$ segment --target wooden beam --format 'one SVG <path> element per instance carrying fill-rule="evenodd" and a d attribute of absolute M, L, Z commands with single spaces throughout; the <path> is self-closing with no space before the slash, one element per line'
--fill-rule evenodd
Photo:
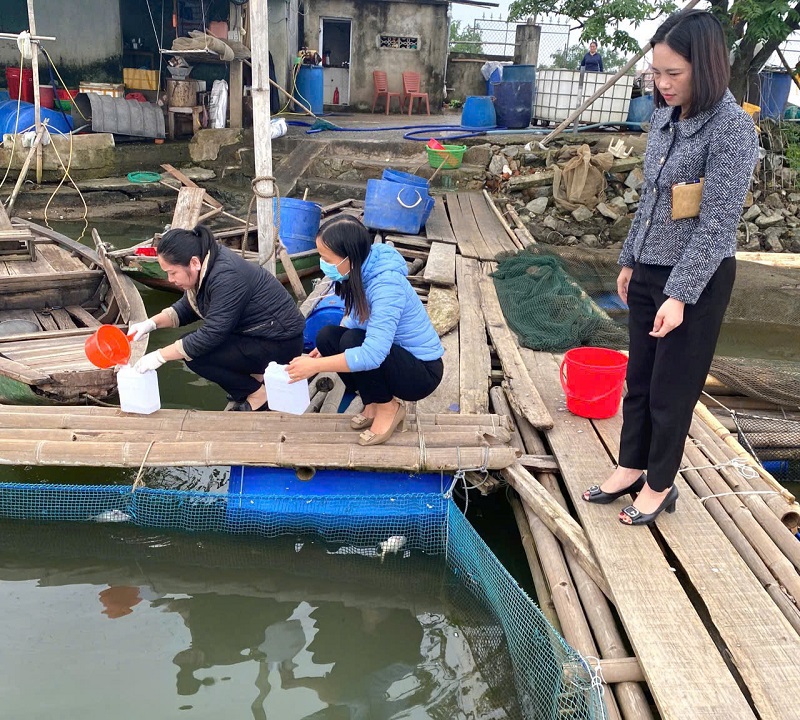
<path fill-rule="evenodd" d="M 477 261 L 459 256 L 456 259 L 456 274 L 458 283 L 460 316 L 459 332 L 460 354 L 459 380 L 460 412 L 467 414 L 484 413 L 488 411 L 489 399 L 488 394 L 489 388 L 490 356 L 483 314 L 480 305 L 480 290 L 479 285 L 480 267 Z"/>

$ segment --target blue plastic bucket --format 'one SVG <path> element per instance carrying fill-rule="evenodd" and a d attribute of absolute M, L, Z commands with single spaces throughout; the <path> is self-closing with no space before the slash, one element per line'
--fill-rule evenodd
<path fill-rule="evenodd" d="M 503 71 L 499 69 L 495 69 L 491 74 L 489 79 L 487 81 L 487 95 L 490 96 L 493 94 L 493 90 L 492 85 L 502 80 L 502 73 Z"/>
<path fill-rule="evenodd" d="M 319 115 L 323 113 L 323 66 L 301 65 L 298 73 L 294 95 L 299 100 L 315 114 Z"/>
<path fill-rule="evenodd" d="M 769 118 L 778 120 L 782 118 L 787 103 L 792 82 L 791 76 L 787 73 L 765 71 L 758 74 L 761 81 L 760 102 L 760 116 L 762 120 Z"/>
<path fill-rule="evenodd" d="M 316 239 L 319 229 L 321 218 L 321 208 L 317 203 L 290 198 L 280 198 L 280 226 L 279 235 L 290 254 L 316 249 Z M 277 198 L 273 198 L 273 214 L 277 211 Z"/>
<path fill-rule="evenodd" d="M 307 317 L 304 332 L 304 350 L 309 351 L 316 347 L 316 343 L 317 335 L 322 328 L 329 325 L 339 326 L 344 314 L 344 300 L 336 295 L 328 295 L 321 300 Z"/>
<path fill-rule="evenodd" d="M 655 108 L 653 95 L 650 94 L 631 99 L 627 118 L 627 122 L 632 123 L 638 123 L 649 122 Z"/>
<path fill-rule="evenodd" d="M 35 113 L 33 104 L 24 102 L 19 103 L 19 119 L 17 119 L 18 100 L 8 100 L 0 103 L 0 134 L 15 133 L 33 129 L 35 125 Z M 41 108 L 41 120 L 49 120 L 48 126 L 54 134 L 69 134 L 72 129 L 72 119 L 70 115 L 65 116 L 59 111 Z"/>
<path fill-rule="evenodd" d="M 414 235 L 419 233 L 424 221 L 425 212 L 428 207 L 428 194 L 426 188 L 383 180 L 369 179 L 367 185 L 364 213 L 364 224 L 369 228 Z"/>
<path fill-rule="evenodd" d="M 429 181 L 419 176 L 401 171 L 390 169 L 385 169 L 382 176 L 383 180 L 412 186 L 421 188 L 425 188 L 426 192 L 429 192 Z M 421 225 L 424 226 L 432 211 L 435 204 L 435 200 L 428 195 L 422 217 Z"/>
<path fill-rule="evenodd" d="M 494 83 L 493 87 L 495 99 L 495 108 L 498 127 L 503 127 L 511 129 L 519 129 L 529 127 L 532 114 L 532 99 L 533 85 L 529 82 L 509 82 Z"/>
<path fill-rule="evenodd" d="M 474 128 L 493 128 L 497 126 L 494 102 L 494 98 L 490 96 L 468 96 L 462 109 L 461 124 L 463 127 Z"/>

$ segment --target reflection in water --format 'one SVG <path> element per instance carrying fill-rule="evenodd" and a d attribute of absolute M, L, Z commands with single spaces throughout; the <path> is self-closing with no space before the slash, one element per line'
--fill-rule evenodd
<path fill-rule="evenodd" d="M 0 523 L 0 615 L 5 648 L 0 657 L 0 689 L 6 717 L 43 717 L 56 697 L 60 716 L 105 720 L 113 703 L 115 718 L 176 718 L 178 710 L 197 718 L 384 720 L 409 717 L 488 718 L 518 717 L 514 706 L 493 707 L 478 664 L 457 623 L 492 625 L 492 620 L 455 596 L 441 558 L 391 556 L 382 564 L 374 557 L 343 553 L 307 538 L 284 538 L 268 542 L 239 537 L 165 534 L 125 526 L 7 523 Z"/>

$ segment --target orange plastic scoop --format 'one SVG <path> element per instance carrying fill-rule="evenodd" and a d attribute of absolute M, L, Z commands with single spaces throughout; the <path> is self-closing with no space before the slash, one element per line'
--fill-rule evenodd
<path fill-rule="evenodd" d="M 435 139 L 434 138 L 430 138 L 427 144 L 427 146 L 434 150 L 445 150 L 444 146 Z"/>
<path fill-rule="evenodd" d="M 131 352 L 130 341 L 134 335 L 127 336 L 124 332 L 114 325 L 101 325 L 94 334 L 88 337 L 85 343 L 85 352 L 88 359 L 96 367 L 105 369 L 128 363 Z"/>

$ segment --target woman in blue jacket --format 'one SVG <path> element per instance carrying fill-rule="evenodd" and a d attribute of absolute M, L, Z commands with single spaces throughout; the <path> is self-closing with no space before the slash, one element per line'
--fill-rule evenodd
<path fill-rule="evenodd" d="M 289 365 L 288 372 L 292 381 L 304 379 L 321 372 L 338 372 L 349 390 L 359 393 L 364 403 L 364 411 L 351 419 L 351 428 L 361 430 L 359 445 L 383 444 L 404 421 L 406 413 L 402 400 L 417 401 L 430 395 L 440 383 L 443 375 L 443 347 L 418 296 L 408 281 L 406 262 L 393 247 L 381 244 L 373 245 L 368 231 L 362 223 L 349 216 L 341 216 L 323 224 L 316 241 L 320 256 L 320 266 L 325 275 L 335 281 L 336 294 L 345 301 L 345 316 L 340 326 L 324 326 L 317 335 L 317 347 L 308 355 L 295 358 Z"/>

